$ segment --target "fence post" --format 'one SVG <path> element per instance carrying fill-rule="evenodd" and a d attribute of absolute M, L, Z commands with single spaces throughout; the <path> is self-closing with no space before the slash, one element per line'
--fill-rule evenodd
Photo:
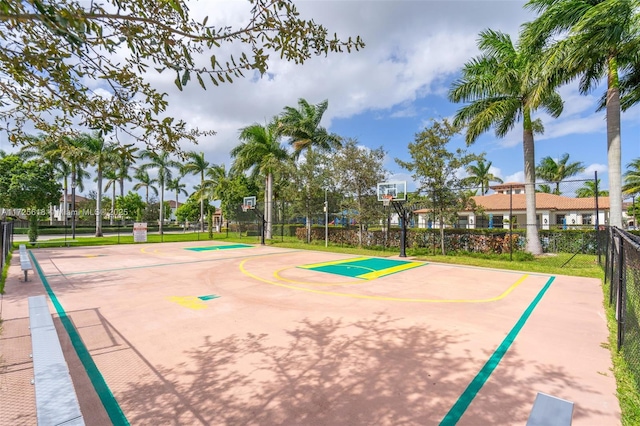
<path fill-rule="evenodd" d="M 614 286 L 614 277 L 615 261 L 614 257 L 616 252 L 616 243 L 612 227 L 609 230 L 609 235 L 611 248 L 607 254 L 608 264 L 609 262 L 609 267 L 606 274 L 608 273 L 610 282 L 610 301 L 609 299 L 610 306 L 613 302 Z"/>
<path fill-rule="evenodd" d="M 624 260 L 624 240 L 619 237 L 620 245 L 619 243 L 618 264 L 618 268 L 617 279 L 618 285 L 616 299 L 617 297 L 616 306 L 616 317 L 618 329 L 617 332 L 617 350 L 619 351 L 623 343 L 624 337 L 624 314 L 625 310 L 624 291 L 624 273 L 625 269 L 623 264 Z"/>

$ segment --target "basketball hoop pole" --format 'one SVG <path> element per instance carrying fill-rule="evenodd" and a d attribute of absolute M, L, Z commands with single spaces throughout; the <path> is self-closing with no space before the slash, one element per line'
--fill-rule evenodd
<path fill-rule="evenodd" d="M 265 237 L 266 219 L 264 213 L 259 210 L 254 206 L 252 207 L 248 205 L 241 205 L 243 212 L 247 212 L 247 210 L 251 210 L 261 221 L 261 245 L 265 246 Z"/>
<path fill-rule="evenodd" d="M 248 210 L 252 210 L 257 217 L 261 219 L 261 245 L 265 245 L 265 238 L 266 220 L 264 212 L 257 209 L 256 196 L 247 196 L 249 197 L 244 197 L 242 207 L 243 212 L 246 212 Z"/>
<path fill-rule="evenodd" d="M 401 227 L 400 244 L 400 252 L 399 257 L 406 257 L 406 249 L 407 223 L 409 219 L 410 214 L 414 208 L 413 204 L 407 208 L 402 202 L 395 201 L 391 203 L 399 217 L 402 221 Z"/>

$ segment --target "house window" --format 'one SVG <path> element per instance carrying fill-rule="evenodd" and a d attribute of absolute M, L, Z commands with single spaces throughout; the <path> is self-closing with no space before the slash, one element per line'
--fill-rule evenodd
<path fill-rule="evenodd" d="M 582 224 L 585 225 L 592 225 L 593 223 L 593 215 L 591 214 L 583 214 L 582 217 Z"/>
<path fill-rule="evenodd" d="M 557 214 L 559 215 L 556 215 L 556 224 L 559 225 L 564 225 L 565 223 L 565 215 L 561 214 Z"/>
<path fill-rule="evenodd" d="M 493 217 L 493 221 L 492 221 L 494 229 L 495 228 L 502 228 L 503 226 L 503 217 L 502 215 L 498 216 L 499 215 L 494 215 Z"/>
<path fill-rule="evenodd" d="M 485 216 L 476 216 L 476 228 L 488 228 L 488 218 Z"/>

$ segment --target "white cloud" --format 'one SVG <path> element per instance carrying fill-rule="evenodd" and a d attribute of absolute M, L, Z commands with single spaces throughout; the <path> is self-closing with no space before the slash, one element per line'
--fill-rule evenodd
<path fill-rule="evenodd" d="M 491 165 L 488 171 L 496 177 L 502 179 L 503 176 L 502 173 L 501 169 L 492 165 Z"/>
<path fill-rule="evenodd" d="M 523 183 L 524 181 L 524 171 L 519 171 L 515 173 L 507 176 L 503 179 L 505 183 Z"/>

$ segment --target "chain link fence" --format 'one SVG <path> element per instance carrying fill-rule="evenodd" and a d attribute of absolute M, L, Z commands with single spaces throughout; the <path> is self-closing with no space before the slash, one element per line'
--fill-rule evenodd
<path fill-rule="evenodd" d="M 445 252 L 515 253 L 526 249 L 526 231 L 531 225 L 536 228 L 543 252 L 551 254 L 566 253 L 577 256 L 572 262 L 584 261 L 594 263 L 598 244 L 596 229 L 609 223 L 609 205 L 608 194 L 600 189 L 597 175 L 592 179 L 568 180 L 560 182 L 541 182 L 534 185 L 536 210 L 535 223 L 527 219 L 527 189 L 524 184 L 511 183 L 492 185 L 488 188 L 471 187 L 458 189 L 456 194 L 471 201 L 462 207 L 438 206 L 438 197 L 427 192 L 420 197 L 411 193 L 408 200 L 401 207 L 410 211 L 406 225 L 408 229 L 407 248 L 423 249 L 435 253 L 441 252 L 442 240 L 440 226 L 443 221 Z M 374 194 L 363 198 L 357 204 L 351 197 L 329 192 L 320 192 L 305 204 L 306 210 L 300 207 L 300 201 L 276 198 L 273 205 L 272 231 L 271 238 L 283 240 L 287 237 L 296 237 L 301 240 L 326 240 L 331 244 L 361 246 L 386 250 L 399 247 L 402 221 L 393 206 L 384 207 Z M 240 207 L 228 218 L 231 232 L 258 236 L 261 231 L 262 215 L 266 213 L 265 202 L 259 199 L 256 211 L 241 212 Z M 627 217 L 627 224 L 635 223 L 634 217 Z M 590 255 L 588 259 L 578 255 Z M 437 213 L 445 210 L 446 214 Z"/>
<path fill-rule="evenodd" d="M 605 268 L 605 283 L 609 282 L 609 304 L 614 307 L 617 326 L 617 349 L 621 352 L 633 374 L 635 382 L 635 388 L 640 391 L 640 238 L 623 230 L 612 227 L 598 232 L 602 250 L 599 256 L 600 264 Z"/>
<path fill-rule="evenodd" d="M 13 242 L 13 221 L 7 222 L 0 222 L 0 273 L 1 273 L 8 258 L 9 253 Z"/>
<path fill-rule="evenodd" d="M 560 182 L 541 182 L 534 185 L 536 210 L 535 223 L 527 219 L 527 189 L 525 184 L 509 183 L 477 187 L 458 188 L 453 197 L 445 198 L 448 204 L 460 199 L 471 200 L 463 205 L 441 206 L 434 192 L 422 191 L 420 195 L 410 193 L 408 200 L 400 205 L 407 210 L 407 248 L 437 255 L 443 250 L 449 254 L 463 252 L 493 254 L 510 254 L 525 251 L 527 244 L 527 229 L 533 226 L 537 231 L 542 251 L 549 254 L 565 253 L 575 257 L 570 262 L 595 262 L 598 244 L 596 229 L 609 223 L 609 204 L 607 194 L 600 189 L 596 174 L 593 179 L 567 180 Z M 287 199 L 276 192 L 272 207 L 273 216 L 265 228 L 266 239 L 282 240 L 296 238 L 302 241 L 321 241 L 344 246 L 356 246 L 384 250 L 399 250 L 402 220 L 394 205 L 384 206 L 372 189 L 372 193 L 357 200 L 344 194 L 328 190 L 320 190 L 305 199 Z M 246 237 L 255 237 L 255 242 L 260 242 L 264 220 L 268 221 L 267 208 L 259 193 L 256 210 L 243 211 L 239 203 L 221 220 L 214 230 Z M 40 235 L 63 232 L 66 238 L 71 233 L 69 227 L 41 226 Z M 104 233 L 129 234 L 130 228 L 103 224 Z M 93 224 L 79 221 L 75 232 L 91 233 Z M 193 230 L 174 226 L 165 231 L 176 232 Z M 635 216 L 627 215 L 625 223 L 635 226 Z M 155 232 L 154 225 L 149 222 L 149 232 Z M 20 228 L 16 232 L 27 232 Z M 444 232 L 439 232 L 442 224 Z"/>

